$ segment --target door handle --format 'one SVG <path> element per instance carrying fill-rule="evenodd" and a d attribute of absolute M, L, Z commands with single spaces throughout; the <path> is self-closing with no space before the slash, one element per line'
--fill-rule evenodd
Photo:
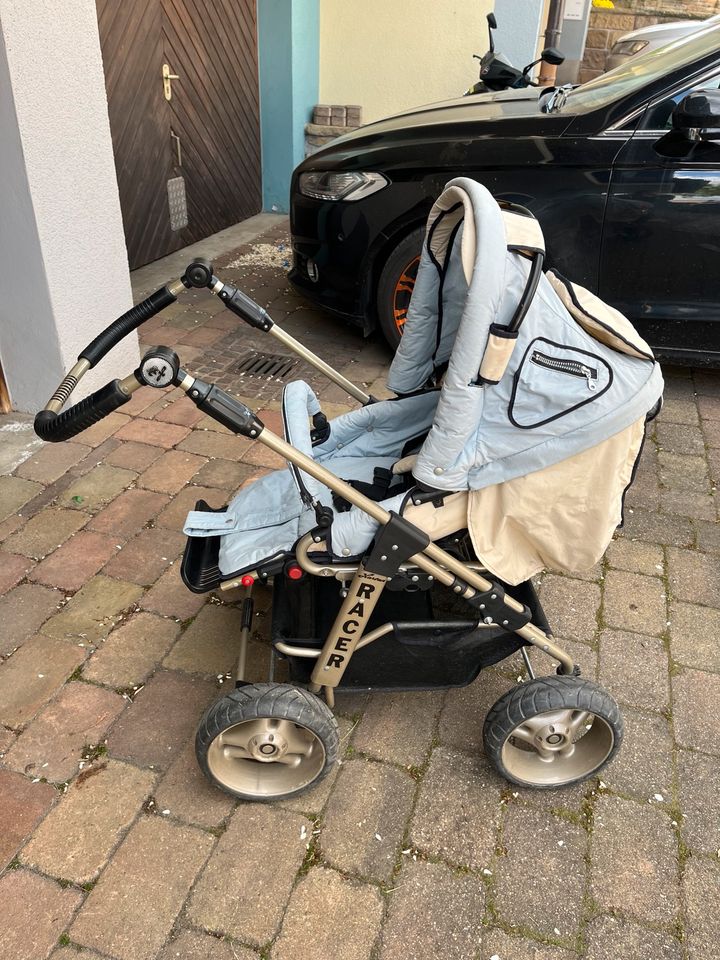
<path fill-rule="evenodd" d="M 162 67 L 162 74 L 164 95 L 166 100 L 170 101 L 172 97 L 172 87 L 171 80 L 180 79 L 179 75 L 171 74 L 169 65 L 165 62 Z"/>
<path fill-rule="evenodd" d="M 170 135 L 175 141 L 176 150 L 177 154 L 177 166 L 180 167 L 182 166 L 181 139 L 179 135 L 177 135 L 171 128 Z"/>

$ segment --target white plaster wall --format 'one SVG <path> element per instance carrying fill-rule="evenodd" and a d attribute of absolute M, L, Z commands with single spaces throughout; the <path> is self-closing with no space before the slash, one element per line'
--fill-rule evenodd
<path fill-rule="evenodd" d="M 320 0 L 320 102 L 330 104 L 360 104 L 363 108 L 363 121 L 368 122 L 420 104 L 459 96 L 478 79 L 478 61 L 471 59 L 474 53 L 483 54 L 487 47 L 487 28 L 485 17 L 493 8 L 492 0 L 343 0 Z"/>
<path fill-rule="evenodd" d="M 73 364 L 80 350 L 115 317 L 129 308 L 132 299 L 114 164 L 94 0 L 0 0 L 0 355 L 15 409 L 31 412 L 44 405 L 65 371 Z M 137 337 L 131 336 L 85 378 L 73 399 L 133 370 L 138 360 Z"/>

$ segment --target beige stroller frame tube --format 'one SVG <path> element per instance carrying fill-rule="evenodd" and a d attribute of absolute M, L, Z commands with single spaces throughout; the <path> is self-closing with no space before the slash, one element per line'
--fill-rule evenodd
<path fill-rule="evenodd" d="M 317 462 L 265 428 L 257 439 L 291 463 L 317 480 L 383 525 L 391 519 L 390 513 L 374 501 L 360 493 Z M 313 683 L 319 686 L 336 686 L 343 674 L 335 660 L 330 662 L 338 638 L 342 636 L 342 619 L 357 600 L 357 592 L 366 578 L 372 576 L 374 582 L 383 581 L 365 600 L 370 606 L 363 608 L 369 611 L 363 621 L 364 626 L 384 587 L 386 578 L 366 573 L 360 566 L 353 580 L 348 595 L 320 654 L 318 663 L 313 673 Z M 491 589 L 493 584 L 431 542 L 424 550 L 411 558 L 411 562 L 446 586 L 453 586 L 457 578 L 469 585 L 459 595 L 468 598 Z M 561 663 L 564 673 L 571 674 L 575 663 L 566 652 L 552 642 L 544 632 L 531 622 L 516 631 L 518 635 Z M 346 667 L 350 655 L 362 637 L 361 628 L 352 638 L 344 662 Z M 505 604 L 519 613 L 524 607 L 512 597 L 506 595 Z M 303 549 L 298 549 L 298 562 L 302 567 Z M 329 665 L 331 670 L 322 669 Z"/>
<path fill-rule="evenodd" d="M 273 336 L 320 372 L 321 372 L 362 404 L 366 404 L 371 400 L 370 396 L 358 387 L 284 330 L 277 324 L 275 324 L 267 331 Z"/>

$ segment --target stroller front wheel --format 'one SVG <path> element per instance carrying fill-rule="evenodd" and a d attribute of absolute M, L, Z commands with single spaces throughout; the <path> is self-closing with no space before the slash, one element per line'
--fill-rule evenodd
<path fill-rule="evenodd" d="M 226 792 L 242 799 L 257 801 L 278 800 L 298 795 L 321 781 L 337 761 L 339 738 L 337 723 L 330 709 L 316 696 L 301 688 L 282 683 L 259 683 L 242 686 L 212 705 L 202 718 L 196 736 L 196 756 L 202 771 L 209 780 Z"/>
<path fill-rule="evenodd" d="M 485 752 L 502 776 L 517 785 L 539 789 L 551 789 L 580 782 L 594 775 L 610 761 L 620 747 L 623 734 L 623 723 L 619 709 L 611 695 L 594 682 L 573 676 L 550 676 L 535 679 L 510 690 L 497 701 L 486 717 L 483 733 Z"/>

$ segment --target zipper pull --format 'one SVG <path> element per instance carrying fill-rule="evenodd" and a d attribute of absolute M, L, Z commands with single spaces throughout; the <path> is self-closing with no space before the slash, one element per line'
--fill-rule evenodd
<path fill-rule="evenodd" d="M 596 384 L 593 379 L 592 374 L 592 370 L 588 367 L 583 365 L 581 369 L 586 378 L 587 382 L 588 389 L 592 391 L 596 390 Z"/>

